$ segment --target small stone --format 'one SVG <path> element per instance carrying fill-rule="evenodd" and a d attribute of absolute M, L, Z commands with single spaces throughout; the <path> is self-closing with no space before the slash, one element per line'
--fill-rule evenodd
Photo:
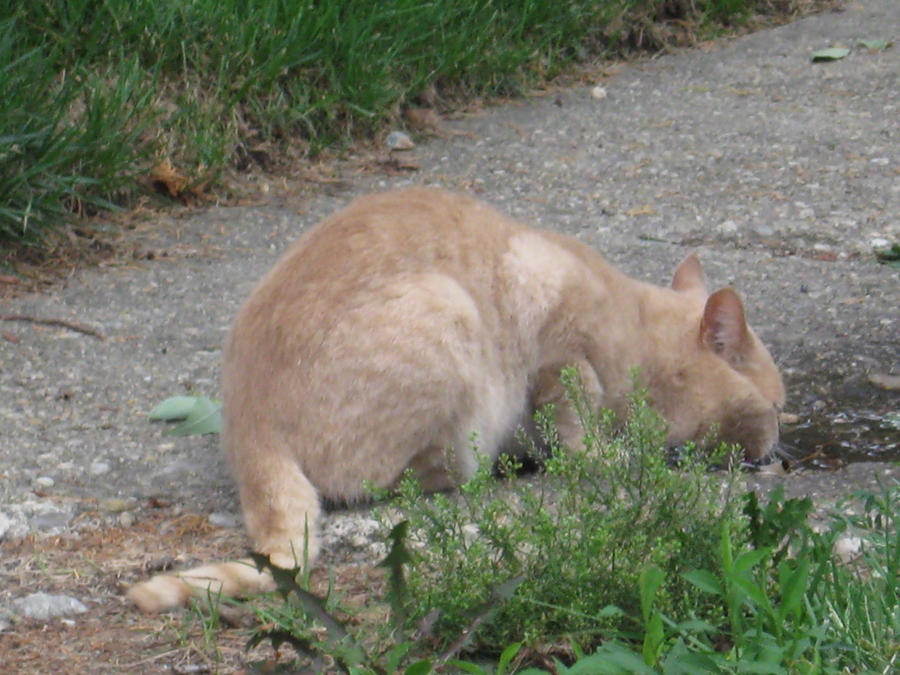
<path fill-rule="evenodd" d="M 236 514 L 224 512 L 213 512 L 208 517 L 208 522 L 212 525 L 218 527 L 230 529 L 237 529 L 240 525 L 240 519 Z"/>
<path fill-rule="evenodd" d="M 736 222 L 732 220 L 727 220 L 716 227 L 717 231 L 722 234 L 733 234 L 737 232 L 739 228 Z"/>
<path fill-rule="evenodd" d="M 881 249 L 890 247 L 890 242 L 888 239 L 881 237 L 874 237 L 870 242 L 871 247 L 875 249 Z"/>
<path fill-rule="evenodd" d="M 118 523 L 123 527 L 131 527 L 135 521 L 135 517 L 131 511 L 125 511 L 120 513 L 117 519 Z"/>
<path fill-rule="evenodd" d="M 870 383 L 879 388 L 889 391 L 900 391 L 900 375 L 892 375 L 884 373 L 871 373 L 868 377 Z"/>
<path fill-rule="evenodd" d="M 5 535 L 9 530 L 13 524 L 11 519 L 7 515 L 0 511 L 0 540 L 2 540 Z"/>
<path fill-rule="evenodd" d="M 69 596 L 61 595 L 52 595 L 44 593 L 35 593 L 12 601 L 11 606 L 16 613 L 27 618 L 42 620 L 47 620 L 57 617 L 84 613 L 89 610 L 82 602 Z"/>
<path fill-rule="evenodd" d="M 29 525 L 33 529 L 49 533 L 53 533 L 65 529 L 69 521 L 69 514 L 61 511 L 54 511 L 40 514 L 36 516 L 29 521 Z"/>
<path fill-rule="evenodd" d="M 851 561 L 859 554 L 862 543 L 860 537 L 846 536 L 838 539 L 833 546 L 833 552 L 839 559 L 846 563 Z"/>
<path fill-rule="evenodd" d="M 395 131 L 388 134 L 385 142 L 390 150 L 397 151 L 409 150 L 415 147 L 414 143 L 407 134 L 399 131 Z"/>
<path fill-rule="evenodd" d="M 110 464 L 104 461 L 95 461 L 90 465 L 89 470 L 90 474 L 94 476 L 98 476 L 102 475 L 106 473 L 110 470 Z"/>
<path fill-rule="evenodd" d="M 599 85 L 591 88 L 591 97 L 596 100 L 604 100 L 607 96 L 607 92 L 605 88 Z"/>
<path fill-rule="evenodd" d="M 130 510 L 135 508 L 136 504 L 135 500 L 131 499 L 111 498 L 102 501 L 99 506 L 101 510 L 110 513 L 119 513 Z"/>
<path fill-rule="evenodd" d="M 54 486 L 55 482 L 51 477 L 46 476 L 42 476 L 35 479 L 34 484 L 40 487 L 47 488 Z"/>

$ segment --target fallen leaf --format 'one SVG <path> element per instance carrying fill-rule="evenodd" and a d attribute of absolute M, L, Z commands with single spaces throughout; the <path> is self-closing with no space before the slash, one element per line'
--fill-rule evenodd
<path fill-rule="evenodd" d="M 811 58 L 812 62 L 823 62 L 839 60 L 844 58 L 850 53 L 850 49 L 841 47 L 834 47 L 818 50 L 812 53 Z"/>
<path fill-rule="evenodd" d="M 179 198 L 188 186 L 189 182 L 188 178 L 179 173 L 171 163 L 169 159 L 165 159 L 151 169 L 150 176 L 152 183 L 160 186 L 166 190 L 172 198 Z"/>
<path fill-rule="evenodd" d="M 882 51 L 892 46 L 892 42 L 882 39 L 873 39 L 869 40 L 860 40 L 859 45 L 871 51 Z"/>

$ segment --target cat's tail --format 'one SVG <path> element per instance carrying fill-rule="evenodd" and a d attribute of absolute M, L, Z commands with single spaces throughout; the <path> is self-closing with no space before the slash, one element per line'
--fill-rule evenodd
<path fill-rule="evenodd" d="M 141 611 L 155 613 L 178 608 L 188 604 L 191 598 L 215 598 L 219 596 L 232 597 L 240 597 L 274 590 L 274 579 L 268 571 L 259 571 L 254 562 L 249 559 L 209 564 L 175 574 L 161 574 L 131 587 L 126 595 Z"/>

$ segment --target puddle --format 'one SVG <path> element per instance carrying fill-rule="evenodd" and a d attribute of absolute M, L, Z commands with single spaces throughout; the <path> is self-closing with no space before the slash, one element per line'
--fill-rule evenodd
<path fill-rule="evenodd" d="M 813 415 L 795 424 L 781 426 L 781 445 L 783 452 L 796 462 L 809 458 L 803 465 L 833 470 L 834 465 L 855 462 L 900 462 L 900 409 L 881 411 L 864 410 L 860 411 L 843 411 L 831 414 Z"/>

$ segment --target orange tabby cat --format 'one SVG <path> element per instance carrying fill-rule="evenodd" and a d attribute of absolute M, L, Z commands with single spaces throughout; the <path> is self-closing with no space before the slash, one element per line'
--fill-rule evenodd
<path fill-rule="evenodd" d="M 562 440 L 576 447 L 582 433 L 566 400 L 558 376 L 565 365 L 578 369 L 592 404 L 622 412 L 631 388 L 630 369 L 638 367 L 652 402 L 669 423 L 668 437 L 673 443 L 701 439 L 716 428 L 724 440 L 741 443 L 750 458 L 765 456 L 778 440 L 777 410 L 785 398 L 781 378 L 767 350 L 747 325 L 739 296 L 729 287 L 708 295 L 699 259 L 690 254 L 677 268 L 670 289 L 631 280 L 608 265 L 596 252 L 571 237 L 524 227 L 475 199 L 432 189 L 412 188 L 363 197 L 306 233 L 259 283 L 238 314 L 224 354 L 224 446 L 239 489 L 245 523 L 256 549 L 280 566 L 293 567 L 307 540 L 309 560 L 317 557 L 320 499 L 351 500 L 364 497 L 363 481 L 389 487 L 410 467 L 430 490 L 446 489 L 472 475 L 477 463 L 468 439 L 476 433 L 480 451 L 495 457 L 537 407 L 555 402 Z M 143 610 L 156 611 L 182 604 L 194 593 L 244 594 L 271 588 L 272 579 L 244 561 L 206 565 L 175 576 L 163 574 L 131 588 L 128 596 Z"/>

